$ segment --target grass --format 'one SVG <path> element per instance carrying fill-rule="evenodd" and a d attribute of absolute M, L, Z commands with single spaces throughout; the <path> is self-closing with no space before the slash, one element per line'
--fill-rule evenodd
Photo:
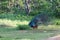
<path fill-rule="evenodd" d="M 0 19 L 0 25 L 4 26 L 2 25 L 6 26 L 15 27 L 18 25 L 16 24 L 24 25 L 28 25 L 29 22 L 28 21 L 24 21 L 16 20 L 12 21 L 14 20 L 3 19 Z"/>
<path fill-rule="evenodd" d="M 42 40 L 43 38 L 43 40 L 49 37 L 56 35 L 58 32 L 59 31 L 48 31 L 46 32 L 38 30 L 19 30 L 8 28 L 9 29 L 1 27 L 0 28 L 0 37 L 1 35 L 0 40 Z M 8 32 L 8 30 L 9 30 L 9 31 Z"/>
<path fill-rule="evenodd" d="M 30 29 L 32 28 L 27 25 L 19 25 L 21 24 L 17 25 L 16 29 L 21 30 L 32 30 Z"/>
<path fill-rule="evenodd" d="M 20 25 L 19 28 L 23 27 L 24 28 L 29 28 L 29 24 L 28 26 L 29 21 L 24 20 L 26 21 L 16 20 L 12 21 L 14 20 L 2 19 L 0 19 L 0 26 L 5 27 L 18 27 L 16 26 Z M 48 30 L 56 30 L 60 29 L 60 25 L 56 25 L 57 22 L 60 23 L 60 21 L 56 20 L 55 19 L 55 24 L 46 26 L 41 25 L 37 28 L 39 29 Z"/>
<path fill-rule="evenodd" d="M 46 26 L 40 25 L 38 28 L 38 29 L 43 30 L 60 30 L 60 25 L 50 25 Z"/>
<path fill-rule="evenodd" d="M 15 27 L 22 28 L 20 27 L 25 28 L 23 27 L 27 28 L 25 27 L 29 28 L 28 24 L 29 22 L 32 18 L 33 17 L 29 16 L 28 19 L 26 15 L 25 16 L 13 14 L 2 14 L 4 13 L 0 14 L 0 40 L 44 40 L 49 37 L 59 34 L 60 34 L 60 25 L 56 25 L 56 23 L 60 24 L 60 19 L 56 19 L 53 21 L 54 25 L 43 26 L 41 25 L 37 28 L 39 29 L 37 29 L 31 30 L 33 29 L 29 30 L 19 30 Z"/>
<path fill-rule="evenodd" d="M 25 26 L 29 27 L 27 26 L 28 22 L 27 21 L 25 25 L 23 22 L 19 21 L 15 20 L 17 21 L 8 20 L 4 19 L 0 19 L 0 24 L 4 24 L 5 22 L 6 26 L 5 25 L 0 26 L 0 40 L 44 40 L 49 37 L 59 34 L 60 34 L 60 31 L 59 30 L 55 31 L 57 30 L 52 30 L 52 26 L 51 24 L 49 27 L 42 26 L 41 28 L 41 25 L 38 29 L 30 30 L 18 30 L 14 27 L 13 29 L 12 26 L 9 24 L 11 24 L 11 23 L 15 25 L 18 24 L 18 22 L 20 27 L 22 26 L 23 27 L 27 27 Z M 53 27 L 56 27 L 54 28 L 58 29 L 58 27 L 54 26 Z M 10 25 L 11 26 L 9 27 L 6 25 Z M 20 24 L 21 22 L 23 25 Z M 7 22 L 8 22 L 8 23 L 7 24 Z M 17 24 L 15 24 L 15 23 L 16 23 Z M 60 29 L 60 28 L 59 28 L 59 29 Z"/>

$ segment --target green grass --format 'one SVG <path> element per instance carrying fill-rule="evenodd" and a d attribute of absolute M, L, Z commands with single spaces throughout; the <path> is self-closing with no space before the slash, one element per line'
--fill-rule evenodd
<path fill-rule="evenodd" d="M 13 28 L 12 29 L 10 28 L 0 27 L 0 40 L 42 40 L 43 38 L 43 40 L 47 38 L 55 35 L 58 34 L 58 31 L 46 31 L 45 33 L 45 30 L 41 31 L 42 30 L 17 30 Z"/>
<path fill-rule="evenodd" d="M 19 30 L 19 28 L 30 29 L 29 24 L 28 26 L 29 21 L 24 21 L 16 20 L 12 21 L 14 20 L 3 19 L 0 19 L 0 26 L 3 27 L 14 27 L 12 28 L 17 27 Z M 46 30 L 56 30 L 60 29 L 60 25 L 56 25 L 57 21 L 55 21 L 55 24 L 46 26 L 41 25 L 37 28 L 39 29 L 43 30 L 41 29 Z M 60 21 L 57 22 L 60 23 Z"/>
<path fill-rule="evenodd" d="M 0 25 L 4 27 L 5 26 L 11 27 L 15 27 L 19 24 L 20 25 L 28 25 L 29 21 L 24 20 L 26 21 L 14 20 L 15 21 L 11 20 L 5 19 L 0 19 Z"/>
<path fill-rule="evenodd" d="M 30 29 L 32 28 L 27 25 L 19 25 L 21 24 L 17 25 L 16 29 L 19 30 L 32 30 Z"/>
<path fill-rule="evenodd" d="M 25 15 L 22 16 L 22 15 L 19 14 L 17 15 L 16 14 L 12 14 L 10 13 L 10 14 L 3 14 L 4 13 L 0 14 L 0 40 L 45 40 L 47 38 L 58 34 L 60 34 L 60 31 L 59 30 L 60 30 L 60 25 L 56 25 L 57 23 L 60 24 L 60 19 L 55 19 L 53 20 L 54 25 L 42 26 L 41 25 L 38 27 L 38 29 L 34 29 L 34 30 L 31 29 L 31 30 L 19 30 L 17 28 L 21 28 L 21 27 L 24 28 L 25 27 L 25 28 L 27 27 L 27 29 L 30 27 L 28 26 L 29 21 L 33 18 L 32 16 L 28 16 L 28 17 Z M 16 27 L 18 27 L 16 28 Z M 19 26 L 18 26 L 19 25 Z"/>

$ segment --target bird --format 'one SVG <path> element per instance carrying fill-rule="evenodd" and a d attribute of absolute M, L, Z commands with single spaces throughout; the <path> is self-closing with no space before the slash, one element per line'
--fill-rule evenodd
<path fill-rule="evenodd" d="M 32 19 L 29 23 L 29 26 L 33 28 L 33 29 L 37 29 L 38 28 L 38 24 L 48 25 L 51 19 L 51 18 L 50 14 L 45 13 L 41 13 L 37 15 L 33 18 Z"/>

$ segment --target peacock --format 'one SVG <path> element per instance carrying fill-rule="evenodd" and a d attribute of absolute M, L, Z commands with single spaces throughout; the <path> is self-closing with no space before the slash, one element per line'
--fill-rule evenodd
<path fill-rule="evenodd" d="M 29 26 L 33 28 L 33 29 L 38 28 L 38 24 L 48 25 L 50 23 L 51 19 L 51 15 L 46 13 L 41 13 L 39 14 L 33 18 L 32 19 L 29 23 Z"/>

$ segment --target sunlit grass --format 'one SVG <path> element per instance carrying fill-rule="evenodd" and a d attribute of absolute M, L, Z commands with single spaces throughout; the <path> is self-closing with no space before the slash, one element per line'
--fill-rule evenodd
<path fill-rule="evenodd" d="M 28 21 L 24 20 L 26 21 L 16 20 L 12 20 L 4 19 L 0 19 L 0 25 L 2 25 L 2 27 L 18 27 L 18 25 L 21 25 L 23 27 L 29 27 L 28 23 L 30 22 Z M 38 29 L 47 30 L 59 30 L 60 29 L 60 25 L 56 25 L 57 22 L 60 23 L 60 21 L 58 20 L 53 21 L 55 22 L 55 24 L 46 26 L 44 25 L 39 25 Z"/>
<path fill-rule="evenodd" d="M 41 25 L 37 28 L 39 29 L 27 30 L 19 30 L 12 28 L 5 28 L 5 26 L 4 27 L 0 27 L 0 36 L 1 36 L 0 40 L 44 40 L 49 37 L 53 36 L 60 33 L 60 31 L 54 31 L 56 30 L 60 30 L 60 25 L 54 25 L 56 24 L 52 25 L 48 25 L 48 26 Z M 0 19 L 0 25 L 8 25 L 8 26 L 12 27 L 16 27 L 17 25 L 21 25 L 23 27 L 30 27 L 28 25 L 29 21 L 24 20 L 26 21 L 16 20 L 12 20 L 4 19 Z M 56 19 L 55 23 L 57 21 Z M 58 20 L 58 22 L 59 22 L 59 21 Z M 42 30 L 42 31 L 41 32 L 41 30 Z"/>
<path fill-rule="evenodd" d="M 43 30 L 60 30 L 60 25 L 52 25 L 44 26 L 42 25 L 38 27 L 38 29 Z"/>
<path fill-rule="evenodd" d="M 28 23 L 30 22 L 26 21 L 14 20 L 15 21 L 4 19 L 0 19 L 0 25 L 6 25 L 16 27 L 18 25 L 16 24 L 24 25 L 28 25 Z"/>

